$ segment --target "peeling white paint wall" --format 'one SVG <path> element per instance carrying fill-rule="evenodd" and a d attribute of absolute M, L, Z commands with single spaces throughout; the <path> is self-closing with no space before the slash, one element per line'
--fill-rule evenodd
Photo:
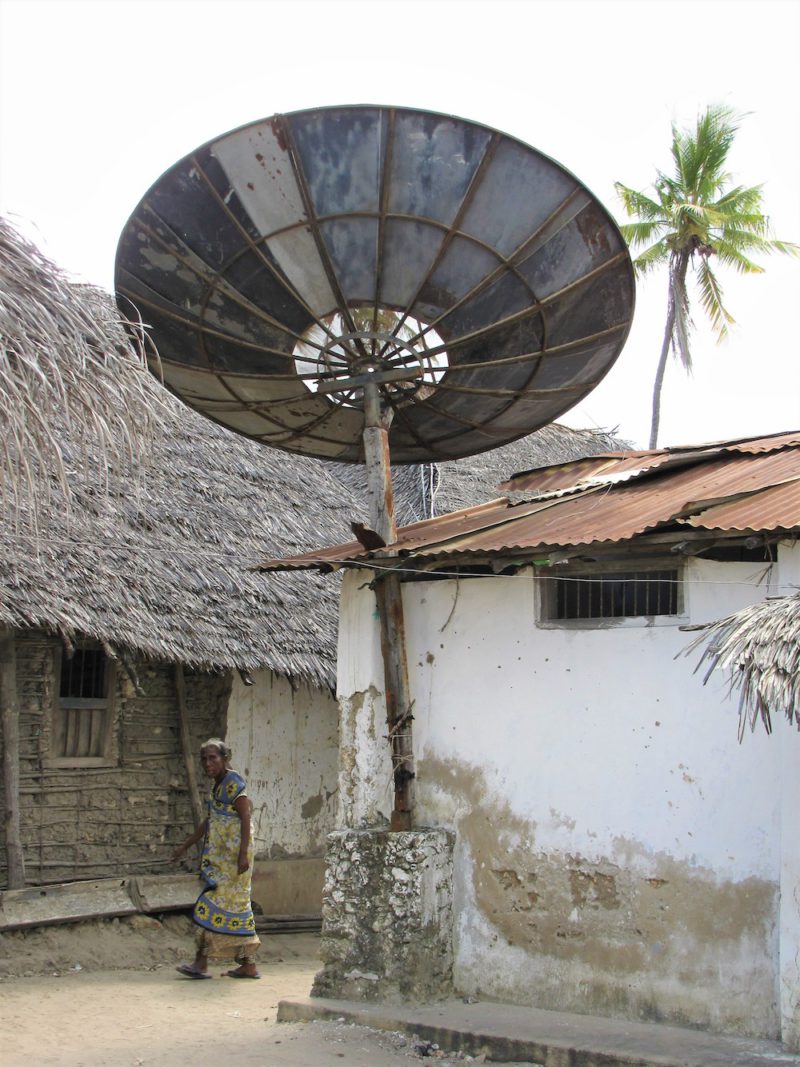
<path fill-rule="evenodd" d="M 455 829 L 456 982 L 462 991 L 552 1007 L 684 1023 L 745 1034 L 779 1037 L 792 1041 L 790 997 L 779 990 L 796 975 L 800 922 L 797 906 L 780 908 L 781 890 L 800 873 L 796 823 L 781 801 L 781 777 L 800 780 L 800 737 L 784 723 L 737 741 L 738 712 L 721 673 L 703 686 L 696 654 L 682 656 L 693 636 L 672 624 L 649 626 L 632 623 L 582 630 L 537 625 L 535 582 L 530 575 L 409 583 L 403 586 L 417 766 L 417 823 Z M 342 825 L 354 827 L 389 815 L 392 800 L 374 599 L 362 573 L 346 578 L 342 599 L 339 694 L 348 800 L 342 807 Z M 684 624 L 714 621 L 800 578 L 800 552 L 782 547 L 779 566 L 688 560 Z"/>
<path fill-rule="evenodd" d="M 265 858 L 323 856 L 326 835 L 335 827 L 338 785 L 338 706 L 332 694 L 303 683 L 290 684 L 288 680 L 264 670 L 254 674 L 254 685 L 246 686 L 236 676 L 229 704 L 227 740 L 233 751 L 233 765 L 245 775 L 253 808 L 256 855 Z"/>
<path fill-rule="evenodd" d="M 800 833 L 798 829 L 798 813 L 800 809 L 800 776 L 797 765 L 797 748 L 800 743 L 800 735 L 795 731 L 787 731 L 783 723 L 779 736 L 781 743 L 781 819 L 782 835 L 780 883 L 781 889 L 780 922 L 779 999 L 783 1040 L 792 1051 L 800 1052 Z M 800 591 L 800 544 L 796 543 L 790 548 L 783 549 L 779 556 L 781 582 L 784 590 Z"/>

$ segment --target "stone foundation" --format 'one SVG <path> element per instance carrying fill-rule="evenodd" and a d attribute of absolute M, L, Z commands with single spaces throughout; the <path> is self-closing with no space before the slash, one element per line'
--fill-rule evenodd
<path fill-rule="evenodd" d="M 448 997 L 452 991 L 453 948 L 452 943 L 452 861 L 454 834 L 442 829 L 424 829 L 394 833 L 384 830 L 339 831 L 329 834 L 323 908 L 321 951 L 323 968 L 316 977 L 311 996 L 341 999 L 428 1001 Z"/>

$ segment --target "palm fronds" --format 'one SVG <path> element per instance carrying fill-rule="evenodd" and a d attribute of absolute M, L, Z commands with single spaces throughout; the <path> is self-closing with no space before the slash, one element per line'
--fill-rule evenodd
<path fill-rule="evenodd" d="M 724 339 L 734 319 L 721 302 L 722 289 L 709 260 L 716 255 L 718 263 L 744 273 L 758 273 L 763 269 L 749 258 L 749 253 L 800 255 L 798 245 L 773 238 L 768 217 L 763 213 L 762 186 L 733 186 L 725 165 L 741 120 L 728 106 L 710 106 L 698 119 L 693 130 L 684 130 L 673 124 L 671 149 L 673 173 L 657 171 L 653 186 L 654 197 L 617 182 L 615 188 L 629 221 L 620 228 L 631 248 L 640 251 L 633 264 L 640 275 L 651 271 L 656 266 L 666 262 L 669 272 L 667 327 L 669 347 L 690 372 L 692 323 L 687 278 L 693 278 L 698 286 L 702 307 L 719 341 Z M 667 350 L 663 346 L 656 375 L 650 441 L 651 448 L 657 443 L 661 387 Z"/>
<path fill-rule="evenodd" d="M 0 420 L 5 428 L 0 453 L 0 506 L 19 515 L 23 486 L 27 517 L 35 522 L 36 509 L 30 510 L 30 500 L 45 501 L 55 483 L 61 488 L 63 506 L 70 508 L 69 465 L 93 461 L 93 479 L 98 488 L 107 487 L 107 470 L 113 466 L 127 470 L 134 481 L 141 457 L 146 451 L 164 410 L 154 380 L 146 368 L 144 331 L 139 325 L 123 320 L 107 296 L 87 286 L 77 286 L 18 233 L 6 218 L 0 219 Z M 75 447 L 67 454 L 64 449 L 63 432 L 66 427 Z"/>
<path fill-rule="evenodd" d="M 760 721 L 769 734 L 772 729 L 772 717 L 783 715 L 800 730 L 800 593 L 787 597 L 771 598 L 708 625 L 683 653 L 688 654 L 705 645 L 695 671 L 706 663 L 707 669 L 703 680 L 706 684 L 715 670 L 728 671 L 730 692 L 739 691 L 739 737 L 741 741 L 748 724 L 752 732 Z"/>

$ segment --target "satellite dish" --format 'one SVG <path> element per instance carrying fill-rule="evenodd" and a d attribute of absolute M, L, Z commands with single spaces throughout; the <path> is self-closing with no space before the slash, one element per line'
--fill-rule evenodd
<path fill-rule="evenodd" d="M 178 162 L 151 187 L 126 224 L 117 252 L 116 289 L 121 302 L 133 301 L 152 328 L 165 382 L 187 404 L 226 427 L 273 447 L 339 461 L 364 462 L 365 397 L 378 396 L 393 463 L 413 463 L 471 455 L 512 441 L 555 419 L 593 389 L 616 361 L 629 331 L 634 305 L 634 280 L 628 249 L 610 215 L 587 189 L 558 163 L 516 139 L 471 121 L 405 108 L 354 106 L 303 111 L 263 119 L 216 138 Z"/>

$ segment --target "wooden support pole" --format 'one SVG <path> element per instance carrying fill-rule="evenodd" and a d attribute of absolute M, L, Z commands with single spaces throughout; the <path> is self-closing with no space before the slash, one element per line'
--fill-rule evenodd
<path fill-rule="evenodd" d="M 189 716 L 186 698 L 185 681 L 182 664 L 176 664 L 174 671 L 180 726 L 181 743 L 185 766 L 192 810 L 195 826 L 199 827 L 205 817 L 198 789 L 196 769 L 198 754 L 194 748 L 190 727 Z"/>
<path fill-rule="evenodd" d="M 2 730 L 4 795 L 4 822 L 8 885 L 8 889 L 22 889 L 25 885 L 24 857 L 20 832 L 19 781 L 19 714 L 17 690 L 16 649 L 15 636 L 12 630 L 2 628 L 0 632 L 0 722 Z"/>
<path fill-rule="evenodd" d="M 365 463 L 367 496 L 371 528 L 381 537 L 386 545 L 391 545 L 396 539 L 396 533 L 388 435 L 388 431 L 382 417 L 378 387 L 373 384 L 364 387 L 365 425 L 362 435 Z"/>
<path fill-rule="evenodd" d="M 379 616 L 388 732 L 391 751 L 394 786 L 394 804 L 389 828 L 396 831 L 411 829 L 413 817 L 413 781 L 415 777 L 411 725 L 412 718 L 409 691 L 404 621 L 399 577 L 394 571 L 376 579 L 375 590 Z M 364 387 L 365 425 L 363 439 L 371 527 L 389 547 L 396 541 L 396 532 L 387 426 L 381 409 L 378 385 L 372 382 Z M 388 561 L 393 557 L 390 548 L 385 554 Z"/>
<path fill-rule="evenodd" d="M 412 736 L 412 719 L 406 656 L 405 630 L 399 576 L 394 572 L 374 582 L 381 629 L 381 646 L 384 670 L 387 723 L 391 751 L 394 787 L 394 803 L 390 824 L 392 831 L 411 830 L 413 823 L 413 781 L 415 777 Z"/>

